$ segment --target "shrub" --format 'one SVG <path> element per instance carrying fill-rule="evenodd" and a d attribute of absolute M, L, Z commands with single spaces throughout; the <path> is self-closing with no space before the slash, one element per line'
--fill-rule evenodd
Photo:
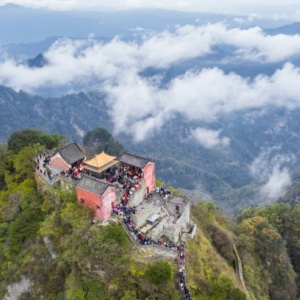
<path fill-rule="evenodd" d="M 165 284 L 171 280 L 172 276 L 172 270 L 170 266 L 167 262 L 160 262 L 153 264 L 148 267 L 145 273 L 145 275 L 150 282 L 156 285 L 161 285 Z"/>

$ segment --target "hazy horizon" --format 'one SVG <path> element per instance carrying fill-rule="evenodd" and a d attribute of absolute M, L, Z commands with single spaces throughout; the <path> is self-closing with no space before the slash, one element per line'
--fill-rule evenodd
<path fill-rule="evenodd" d="M 280 0 L 268 1 L 248 0 L 245 1 L 235 0 L 222 1 L 218 0 L 207 1 L 201 0 L 184 0 L 178 1 L 162 0 L 158 1 L 158 0 L 147 2 L 139 0 L 130 0 L 124 1 L 117 0 L 112 2 L 107 0 L 101 1 L 91 1 L 87 2 L 82 0 L 73 1 L 49 0 L 42 1 L 34 0 L 19 0 L 11 1 L 1 0 L 0 5 L 1 6 L 8 4 L 14 4 L 26 7 L 35 8 L 42 8 L 52 10 L 58 10 L 65 11 L 69 10 L 88 11 L 118 11 L 142 9 L 158 9 L 173 10 L 183 12 L 196 12 L 207 13 L 228 14 L 246 16 L 253 19 L 269 18 L 276 20 L 300 20 L 300 8 L 299 1 L 295 0 L 284 1 Z"/>

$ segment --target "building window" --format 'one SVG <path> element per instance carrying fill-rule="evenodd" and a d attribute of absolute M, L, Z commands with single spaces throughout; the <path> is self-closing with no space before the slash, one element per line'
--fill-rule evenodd
<path fill-rule="evenodd" d="M 80 201 L 83 205 L 85 202 L 85 200 L 84 199 L 80 199 Z"/>

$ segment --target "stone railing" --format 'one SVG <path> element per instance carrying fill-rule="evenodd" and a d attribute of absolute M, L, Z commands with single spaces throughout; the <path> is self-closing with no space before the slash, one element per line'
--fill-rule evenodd
<path fill-rule="evenodd" d="M 46 175 L 45 175 L 39 171 L 37 169 L 35 173 L 35 174 L 41 178 L 44 182 L 53 187 L 56 184 L 61 181 L 63 181 L 67 183 L 73 185 L 71 186 L 76 186 L 77 181 L 73 179 L 69 176 L 65 176 L 60 174 L 56 174 L 50 181 L 50 178 Z"/>
<path fill-rule="evenodd" d="M 41 171 L 36 170 L 35 174 L 41 178 L 44 182 L 52 186 L 60 180 L 60 175 L 56 175 L 55 177 L 50 180 L 48 176 L 43 174 L 44 173 L 39 172 Z"/>

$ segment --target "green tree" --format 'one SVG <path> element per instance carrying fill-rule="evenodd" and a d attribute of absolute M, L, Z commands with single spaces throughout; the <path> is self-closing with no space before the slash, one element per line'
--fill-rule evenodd
<path fill-rule="evenodd" d="M 104 151 L 110 155 L 119 156 L 120 154 L 124 149 L 122 145 L 116 140 L 114 138 L 109 132 L 109 131 L 104 128 L 97 128 L 91 131 L 90 131 L 84 136 L 83 140 L 83 144 L 86 148 L 89 154 L 92 155 L 98 154 Z"/>
<path fill-rule="evenodd" d="M 24 129 L 26 130 L 19 131 L 12 134 L 9 139 L 7 144 L 8 146 L 8 150 L 10 150 L 16 153 L 24 147 L 35 144 L 45 145 L 46 148 L 51 149 L 60 145 L 64 143 L 66 139 L 62 136 L 55 134 L 51 135 L 47 134 L 40 130 L 30 129 Z"/>
<path fill-rule="evenodd" d="M 103 300 L 107 299 L 106 291 L 105 290 L 105 286 L 98 280 L 90 280 L 84 282 L 84 288 L 86 291 L 86 300 Z"/>
<path fill-rule="evenodd" d="M 151 283 L 155 284 L 156 285 L 164 285 L 168 283 L 172 278 L 172 270 L 170 265 L 166 262 L 160 262 L 149 265 L 145 273 L 145 275 Z"/>
<path fill-rule="evenodd" d="M 200 200 L 197 204 L 192 207 L 192 211 L 193 215 L 197 220 L 198 222 L 204 226 L 208 225 L 207 224 L 212 222 L 215 218 L 215 213 L 216 209 L 214 204 L 211 202 L 206 202 L 202 200 Z"/>
<path fill-rule="evenodd" d="M 78 272 L 76 269 L 76 267 L 73 267 L 72 271 L 66 280 L 66 296 L 67 300 L 86 300 L 85 293 L 82 283 L 78 277 Z"/>
<path fill-rule="evenodd" d="M 7 146 L 5 145 L 0 145 L 0 190 L 4 188 L 5 186 L 5 158 L 7 151 Z"/>
<path fill-rule="evenodd" d="M 234 300 L 246 300 L 246 298 L 245 294 L 240 291 L 239 289 L 235 288 L 234 287 L 231 279 L 229 278 L 224 274 L 220 274 L 217 279 L 213 281 L 212 286 L 212 290 L 211 299 L 222 300 L 229 300 L 227 299 Z"/>
<path fill-rule="evenodd" d="M 139 300 L 139 298 L 137 298 L 137 295 L 135 291 L 133 290 L 127 290 L 126 292 L 125 290 L 125 295 L 120 299 L 123 300 Z"/>

